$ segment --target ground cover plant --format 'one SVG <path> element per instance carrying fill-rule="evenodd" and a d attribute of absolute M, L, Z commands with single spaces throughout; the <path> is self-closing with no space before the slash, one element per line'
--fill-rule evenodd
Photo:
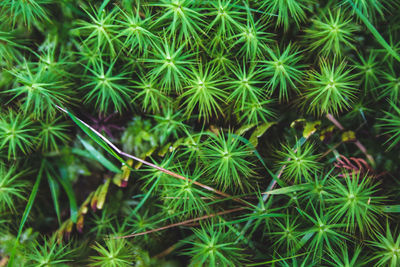
<path fill-rule="evenodd" d="M 400 13 L 400 1 L 378 0 L 215 0 L 211 1 L 177 0 L 1 0 L 0 9 L 0 266 L 400 266 L 400 189 L 399 170 L 400 126 Z"/>

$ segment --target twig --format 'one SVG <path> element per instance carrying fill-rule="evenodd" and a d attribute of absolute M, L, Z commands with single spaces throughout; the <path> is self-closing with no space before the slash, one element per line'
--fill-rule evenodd
<path fill-rule="evenodd" d="M 169 254 L 173 251 L 175 250 L 179 243 L 177 243 L 169 247 L 160 253 L 154 256 L 153 258 L 159 259 L 163 258 Z"/>
<path fill-rule="evenodd" d="M 208 219 L 213 217 L 227 214 L 243 210 L 245 209 L 244 207 L 240 207 L 238 208 L 222 211 L 220 212 L 191 219 L 177 223 L 172 224 L 162 227 L 155 229 L 149 230 L 144 232 L 132 234 L 124 236 L 114 237 L 114 239 L 118 239 L 127 238 L 144 235 L 172 228 L 179 226 L 184 225 L 203 220 Z"/>
<path fill-rule="evenodd" d="M 252 206 L 249 203 L 239 198 L 235 197 L 206 185 L 168 170 L 151 163 L 144 160 L 122 151 L 110 141 L 100 133 L 92 127 L 85 122 L 80 119 L 76 117 L 77 121 L 78 120 L 87 127 L 105 142 L 116 152 L 122 156 L 124 156 L 140 162 L 145 165 L 149 166 L 169 175 L 178 179 L 188 181 L 202 188 L 215 193 L 226 198 L 230 198 L 234 201 L 248 206 Z M 56 105 L 56 107 L 68 115 L 68 111 Z"/>

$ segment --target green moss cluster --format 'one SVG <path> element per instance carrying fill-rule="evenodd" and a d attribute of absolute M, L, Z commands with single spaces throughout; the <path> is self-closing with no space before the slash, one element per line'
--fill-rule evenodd
<path fill-rule="evenodd" d="M 398 0 L 210 0 L 1 0 L 0 5 L 0 266 L 252 266 L 400 266 L 400 235 L 398 231 L 400 193 L 398 189 L 400 125 L 400 48 Z"/>

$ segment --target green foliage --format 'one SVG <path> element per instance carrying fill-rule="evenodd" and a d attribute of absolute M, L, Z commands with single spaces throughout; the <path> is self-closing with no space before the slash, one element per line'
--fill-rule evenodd
<path fill-rule="evenodd" d="M 63 118 L 59 117 L 52 119 L 48 118 L 47 116 L 46 120 L 40 121 L 41 125 L 40 130 L 38 137 L 39 141 L 38 145 L 42 148 L 43 151 L 50 151 L 59 150 L 58 143 L 67 143 L 70 139 L 68 133 L 68 129 L 71 125 L 69 123 L 64 121 L 59 121 Z"/>
<path fill-rule="evenodd" d="M 308 251 L 313 251 L 314 258 L 321 259 L 325 250 L 331 251 L 336 247 L 340 247 L 347 238 L 345 233 L 341 231 L 343 224 L 334 223 L 333 217 L 329 214 L 325 213 L 321 210 L 317 211 L 313 206 L 312 209 L 312 214 L 303 213 L 302 211 L 298 211 L 302 214 L 309 220 L 311 226 L 302 232 L 303 235 L 302 242 L 308 242 Z"/>
<path fill-rule="evenodd" d="M 354 0 L 352 1 L 356 9 L 357 8 L 364 15 L 369 18 L 373 20 L 375 20 L 377 15 L 382 16 L 384 16 L 384 11 L 393 4 L 386 0 Z M 349 0 L 342 0 L 343 4 L 348 4 Z M 355 11 L 351 9 L 354 15 Z"/>
<path fill-rule="evenodd" d="M 158 85 L 154 79 L 140 77 L 140 81 L 135 81 L 136 85 L 132 87 L 134 88 L 136 95 L 131 102 L 135 102 L 139 101 L 141 103 L 141 107 L 144 112 L 159 113 L 162 106 L 165 107 L 170 100 L 161 90 L 161 88 L 158 88 Z"/>
<path fill-rule="evenodd" d="M 178 43 L 182 43 L 186 41 L 193 42 L 194 40 L 199 41 L 199 36 L 203 31 L 203 22 L 201 10 L 195 0 L 161 0 L 159 3 L 151 5 L 164 9 L 163 15 L 156 19 L 156 25 L 166 25 L 166 30 L 169 34 L 170 37 L 175 37 L 178 41 Z"/>
<path fill-rule="evenodd" d="M 303 181 L 309 181 L 311 178 L 313 173 L 317 173 L 321 171 L 321 164 L 317 162 L 319 155 L 314 155 L 314 147 L 309 142 L 303 146 L 296 146 L 292 147 L 285 145 L 282 148 L 282 150 L 277 151 L 279 158 L 281 159 L 278 163 L 279 168 L 284 169 L 282 174 L 284 178 L 292 181 L 296 184 Z"/>
<path fill-rule="evenodd" d="M 399 75 L 399 0 L 342 0 L 338 1 L 290 0 L 241 1 L 151 0 L 2 0 L 0 6 L 0 266 L 303 266 L 398 266 L 400 249 L 397 235 L 400 207 L 398 154 L 396 149 L 400 140 Z M 381 225 L 387 220 L 387 230 Z"/>
<path fill-rule="evenodd" d="M 385 143 L 391 142 L 389 146 L 389 149 L 393 148 L 400 140 L 400 109 L 395 103 L 391 102 L 390 103 L 390 104 L 393 110 L 392 112 L 388 112 L 386 111 L 384 112 L 386 116 L 380 119 L 381 122 L 380 125 L 385 131 L 385 133 L 391 135 L 389 139 Z"/>
<path fill-rule="evenodd" d="M 179 111 L 175 111 L 171 106 L 166 107 L 160 115 L 154 115 L 153 117 L 156 122 L 156 126 L 152 130 L 155 136 L 158 136 L 161 144 L 162 144 L 171 137 L 177 139 L 181 136 L 183 132 L 187 133 L 188 129 L 186 124 L 185 126 L 183 115 Z"/>
<path fill-rule="evenodd" d="M 357 73 L 360 79 L 360 83 L 363 87 L 366 93 L 370 90 L 375 88 L 375 86 L 379 83 L 378 76 L 381 73 L 379 65 L 379 62 L 376 57 L 377 57 L 377 53 L 374 51 L 370 51 L 368 55 L 369 56 L 363 56 L 362 54 L 358 54 L 358 56 L 359 60 L 354 62 L 353 66 Z"/>
<path fill-rule="evenodd" d="M 155 49 L 151 57 L 143 59 L 143 62 L 147 64 L 150 69 L 148 76 L 152 79 L 156 79 L 160 81 L 161 87 L 165 92 L 169 93 L 174 91 L 181 92 L 183 85 L 183 81 L 188 75 L 193 60 L 191 58 L 192 54 L 185 51 L 185 45 L 176 46 L 174 38 L 170 43 L 166 38 L 161 44 L 155 46 Z"/>
<path fill-rule="evenodd" d="M 241 7 L 239 6 L 240 2 L 236 0 L 219 0 L 217 1 L 210 1 L 210 11 L 206 15 L 212 17 L 212 21 L 207 25 L 206 29 L 208 33 L 212 32 L 213 36 L 214 36 L 211 41 L 211 47 L 215 49 L 219 45 L 226 47 L 225 42 L 232 38 L 236 34 L 240 31 L 241 27 L 243 27 L 243 19 L 241 16 Z"/>
<path fill-rule="evenodd" d="M 44 66 L 40 64 L 36 66 L 25 61 L 22 67 L 13 69 L 9 72 L 14 76 L 15 84 L 12 89 L 6 90 L 3 92 L 12 95 L 11 101 L 21 98 L 22 103 L 21 103 L 20 107 L 25 113 L 33 114 L 33 118 L 43 118 L 45 113 L 50 116 L 54 116 L 56 109 L 56 105 L 62 106 L 64 103 L 68 103 L 71 98 L 72 93 L 66 84 L 57 77 L 59 76 L 50 71 Z"/>
<path fill-rule="evenodd" d="M 383 83 L 377 87 L 377 89 L 381 95 L 379 96 L 382 97 L 389 97 L 389 98 L 392 102 L 396 104 L 399 102 L 400 96 L 400 76 L 397 75 L 395 70 L 394 70 L 392 65 L 389 66 L 389 71 L 387 72 L 382 72 L 384 83 Z"/>
<path fill-rule="evenodd" d="M 361 254 L 362 250 L 361 247 L 357 246 L 354 250 L 354 253 L 351 257 L 349 254 L 349 248 L 347 245 L 340 247 L 340 253 L 335 252 L 331 252 L 330 255 L 330 260 L 326 259 L 326 262 L 332 265 L 332 266 L 343 267 L 350 267 L 348 266 L 360 267 L 364 266 L 368 263 L 362 258 L 363 255 Z"/>
<path fill-rule="evenodd" d="M 334 55 L 341 56 L 342 52 L 345 48 L 349 48 L 354 49 L 354 40 L 353 35 L 359 28 L 353 23 L 351 19 L 345 19 L 349 17 L 342 13 L 340 9 L 333 13 L 329 10 L 324 14 L 320 17 L 314 18 L 312 27 L 306 30 L 305 38 L 309 39 L 310 49 L 313 51 L 317 49 L 322 56 Z"/>
<path fill-rule="evenodd" d="M 236 266 L 241 265 L 245 257 L 245 255 L 241 247 L 234 243 L 234 235 L 235 234 L 221 226 L 216 226 L 212 224 L 204 225 L 199 229 L 193 229 L 196 240 L 186 242 L 192 246 L 184 254 L 192 256 L 191 262 L 191 266 L 200 266 L 204 265 L 213 266 Z"/>
<path fill-rule="evenodd" d="M 117 14 L 115 9 L 109 12 L 103 9 L 91 7 L 90 10 L 86 9 L 84 10 L 89 20 L 81 20 L 77 21 L 75 31 L 78 36 L 83 39 L 83 44 L 89 46 L 96 54 L 98 51 L 103 52 L 108 52 L 115 56 L 116 53 L 114 43 L 114 39 L 118 33 L 117 29 L 118 25 L 115 25 L 114 22 Z"/>
<path fill-rule="evenodd" d="M 32 121 L 30 117 L 23 117 L 22 114 L 15 114 L 15 111 L 9 110 L 7 114 L 0 118 L 0 141 L 1 139 L 0 148 L 2 150 L 7 150 L 8 159 L 17 157 L 19 152 L 21 152 L 25 154 L 29 153 L 32 149 L 36 140 L 35 134 L 36 128 L 32 125 Z"/>
<path fill-rule="evenodd" d="M 27 251 L 27 256 L 28 262 L 27 266 L 59 266 L 71 261 L 72 261 L 71 255 L 74 251 L 69 244 L 61 244 L 57 243 L 55 237 L 47 239 L 43 238 L 43 245 L 36 241 L 35 246 L 30 247 L 28 253 Z"/>
<path fill-rule="evenodd" d="M 195 173 L 191 175 L 185 175 L 185 177 L 189 177 L 193 181 L 186 180 L 182 180 L 170 179 L 163 181 L 163 185 L 164 189 L 162 193 L 165 203 L 168 209 L 173 211 L 182 213 L 182 217 L 188 217 L 190 218 L 201 215 L 203 213 L 207 212 L 209 209 L 206 202 L 212 199 L 212 196 L 209 192 L 199 188 L 193 182 L 200 180 L 204 173 Z"/>
<path fill-rule="evenodd" d="M 312 1 L 308 0 L 302 0 L 298 1 L 294 0 L 266 0 L 261 2 L 260 10 L 264 10 L 266 16 L 271 16 L 272 14 L 276 15 L 276 26 L 283 26 L 286 32 L 289 28 L 292 19 L 298 27 L 300 23 L 306 21 L 306 12 L 309 8 Z"/>
<path fill-rule="evenodd" d="M 0 59 L 1 63 L 0 64 L 1 66 L 6 65 L 11 65 L 13 61 L 16 61 L 20 58 L 21 54 L 18 48 L 22 48 L 22 46 L 18 44 L 18 40 L 16 40 L 16 37 L 12 31 L 4 31 L 1 26 L 0 29 Z"/>
<path fill-rule="evenodd" d="M 118 267 L 127 266 L 133 263 L 136 257 L 134 247 L 124 239 L 117 239 L 111 238 L 105 240 L 105 244 L 101 245 L 100 243 L 96 243 L 92 248 L 97 254 L 96 256 L 91 256 L 91 266 L 114 267 Z"/>
<path fill-rule="evenodd" d="M 246 25 L 240 26 L 240 32 L 230 38 L 236 41 L 232 45 L 232 47 L 239 46 L 238 53 L 246 58 L 252 59 L 257 57 L 261 57 L 266 49 L 268 43 L 272 42 L 272 38 L 274 34 L 264 31 L 265 26 L 262 20 L 257 20 L 252 14 L 249 7 L 246 6 L 247 17 L 246 21 Z"/>
<path fill-rule="evenodd" d="M 225 134 L 221 132 L 217 135 L 210 135 L 210 137 L 205 144 L 201 147 L 206 163 L 206 170 L 218 186 L 220 188 L 225 191 L 228 188 L 234 191 L 245 191 L 251 188 L 254 183 L 250 180 L 255 178 L 255 172 L 253 168 L 253 161 L 251 158 L 251 153 L 248 145 L 242 143 L 234 134 L 230 133 Z"/>
<path fill-rule="evenodd" d="M 218 73 L 215 69 L 205 66 L 199 65 L 198 70 L 193 70 L 193 73 L 188 81 L 189 84 L 185 91 L 181 96 L 184 100 L 182 105 L 186 106 L 186 114 L 189 118 L 197 107 L 198 112 L 198 119 L 202 118 L 207 123 L 212 115 L 218 116 L 219 113 L 222 113 L 222 109 L 219 102 L 223 102 L 225 97 L 227 96 L 223 90 L 219 88 L 220 82 L 218 78 Z"/>
<path fill-rule="evenodd" d="M 274 223 L 276 226 L 274 232 L 271 232 L 272 236 L 275 240 L 273 245 L 278 249 L 282 247 L 288 252 L 295 250 L 300 245 L 300 241 L 302 233 L 299 228 L 298 217 L 294 216 L 295 215 L 286 214 L 284 218 L 282 219 L 279 218 L 274 221 Z"/>
<path fill-rule="evenodd" d="M 330 205 L 329 211 L 334 214 L 334 218 L 346 225 L 346 230 L 353 232 L 358 228 L 361 233 L 365 233 L 365 231 L 373 231 L 380 226 L 377 215 L 382 213 L 380 206 L 384 198 L 375 196 L 377 189 L 378 183 L 373 183 L 368 176 L 362 176 L 359 174 L 345 174 L 344 181 L 340 181 L 337 177 L 330 178 L 331 186 L 331 197 L 325 201 Z"/>
<path fill-rule="evenodd" d="M 255 68 L 257 67 L 253 64 L 248 67 L 246 67 L 245 61 L 242 68 L 239 66 L 235 68 L 232 68 L 233 78 L 226 82 L 227 88 L 231 92 L 227 100 L 234 103 L 235 107 L 240 110 L 244 109 L 247 104 L 258 103 L 265 98 L 265 94 L 263 88 L 261 87 L 262 81 L 259 80 L 258 73 Z"/>
<path fill-rule="evenodd" d="M 5 0 L 0 3 L 0 11 L 2 14 L 6 14 L 13 27 L 21 23 L 31 29 L 32 25 L 39 26 L 42 22 L 50 20 L 49 16 L 49 12 L 45 7 L 53 1 L 47 0 L 29 0 L 29 3 L 23 0 Z"/>
<path fill-rule="evenodd" d="M 332 63 L 322 59 L 319 65 L 320 72 L 313 70 L 309 73 L 308 85 L 304 95 L 305 101 L 308 105 L 307 111 L 321 115 L 327 113 L 332 113 L 337 114 L 351 107 L 351 104 L 356 97 L 356 83 L 350 69 L 347 70 L 345 60 L 336 65 L 335 59 Z"/>
<path fill-rule="evenodd" d="M 104 113 L 115 110 L 121 113 L 127 106 L 126 101 L 130 96 L 132 92 L 132 88 L 124 83 L 129 73 L 124 72 L 120 72 L 117 74 L 113 74 L 117 71 L 114 71 L 115 61 L 108 65 L 103 61 L 95 62 L 94 67 L 86 69 L 90 72 L 90 75 L 85 75 L 86 84 L 79 89 L 86 91 L 85 102 L 90 102 L 95 104 L 95 106 L 99 108 L 100 112 Z"/>
<path fill-rule="evenodd" d="M 292 48 L 290 43 L 282 53 L 278 47 L 274 50 L 268 49 L 269 60 L 263 62 L 264 64 L 262 71 L 264 77 L 266 78 L 268 86 L 268 91 L 272 94 L 277 88 L 279 91 L 279 101 L 288 100 L 289 93 L 289 89 L 293 90 L 299 93 L 298 85 L 302 85 L 303 71 L 305 65 L 298 64 L 302 57 L 301 52 L 296 48 Z"/>
<path fill-rule="evenodd" d="M 400 250 L 400 236 L 395 237 L 392 233 L 388 223 L 386 225 L 386 234 L 378 233 L 374 241 L 370 241 L 370 244 L 376 249 L 375 255 L 372 259 L 377 260 L 376 266 L 388 266 L 393 267 L 397 266 L 399 262 Z"/>
<path fill-rule="evenodd" d="M 122 30 L 117 37 L 119 41 L 121 37 L 123 39 L 122 46 L 127 49 L 128 53 L 133 55 L 138 53 L 147 55 L 149 49 L 154 43 L 158 37 L 151 32 L 151 26 L 152 16 L 147 16 L 142 19 L 140 12 L 140 6 L 138 5 L 135 11 L 131 9 L 127 11 L 121 10 L 122 16 L 120 23 Z M 146 11 L 146 15 L 148 14 Z"/>
<path fill-rule="evenodd" d="M 26 181 L 20 179 L 27 173 L 17 171 L 17 167 L 14 165 L 7 170 L 4 165 L 0 164 L 0 211 L 4 212 L 7 210 L 16 211 L 16 206 L 17 200 L 24 200 L 25 198 L 24 194 L 26 189 L 28 185 Z"/>

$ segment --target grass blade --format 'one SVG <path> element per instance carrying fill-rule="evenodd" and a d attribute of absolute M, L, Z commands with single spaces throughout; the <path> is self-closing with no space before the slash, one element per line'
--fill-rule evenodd
<path fill-rule="evenodd" d="M 84 140 L 78 135 L 78 138 L 85 148 L 90 154 L 92 156 L 91 158 L 97 161 L 101 164 L 106 168 L 111 171 L 117 173 L 121 173 L 121 170 L 110 161 L 106 158 L 89 143 Z"/>
<path fill-rule="evenodd" d="M 11 252 L 8 264 L 8 266 L 13 266 L 13 263 L 17 247 L 18 246 L 20 237 L 22 233 L 23 228 L 27 220 L 37 194 L 41 180 L 43 175 L 43 171 L 46 161 L 47 160 L 43 159 L 40 167 L 39 172 L 34 185 L 33 187 L 23 214 L 19 227 L 18 232 L 14 246 Z"/>
<path fill-rule="evenodd" d="M 310 187 L 309 186 L 308 184 L 299 184 L 301 185 L 297 185 L 289 186 L 281 188 L 268 191 L 263 194 L 267 194 L 272 195 L 277 195 L 286 194 L 299 191 L 306 190 Z"/>
<path fill-rule="evenodd" d="M 400 205 L 388 205 L 390 206 L 385 206 L 383 207 L 383 211 L 387 213 L 399 213 L 400 211 Z"/>
<path fill-rule="evenodd" d="M 400 57 L 398 53 L 394 50 L 392 48 L 384 39 L 381 35 L 367 18 L 362 13 L 355 5 L 351 0 L 348 0 L 348 2 L 352 7 L 358 16 L 363 22 L 367 28 L 368 28 L 375 38 L 387 51 L 390 54 L 398 61 L 400 62 Z"/>
<path fill-rule="evenodd" d="M 70 209 L 70 214 L 71 220 L 75 223 L 77 222 L 78 212 L 78 208 L 76 198 L 71 183 L 69 179 L 67 170 L 66 169 L 63 165 L 60 165 L 60 172 L 59 181 L 67 195 L 69 201 Z"/>
<path fill-rule="evenodd" d="M 60 190 L 59 185 L 52 175 L 47 171 L 46 170 L 46 174 L 48 181 L 48 182 L 50 189 L 53 202 L 56 214 L 59 225 L 61 226 L 61 219 L 59 205 L 58 201 L 59 195 Z"/>

